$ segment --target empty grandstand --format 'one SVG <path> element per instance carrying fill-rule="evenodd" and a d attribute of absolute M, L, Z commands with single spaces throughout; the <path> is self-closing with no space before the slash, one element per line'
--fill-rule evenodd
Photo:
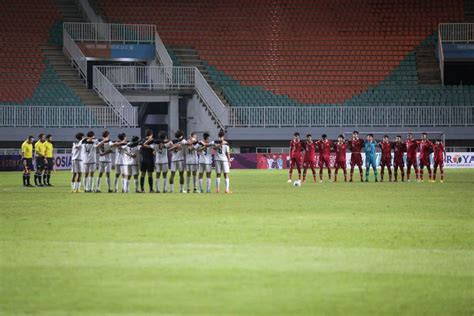
<path fill-rule="evenodd" d="M 8 26 L 2 34 L 4 40 L 0 94 L 2 129 L 20 126 L 9 113 L 27 115 L 21 107 L 42 106 L 51 110 L 56 119 L 44 124 L 56 128 L 74 128 L 70 118 L 73 112 L 81 118 L 80 125 L 135 128 L 140 126 L 172 132 L 178 129 L 216 132 L 221 128 L 225 128 L 236 146 L 281 145 L 295 127 L 316 133 L 324 129 L 332 138 L 343 129 L 369 129 L 373 131 L 446 130 L 447 141 L 456 144 L 471 144 L 474 124 L 474 86 L 466 78 L 472 77 L 471 65 L 474 57 L 466 53 L 473 42 L 471 0 L 373 1 L 284 0 L 280 1 L 151 1 L 97 0 L 93 1 L 41 0 L 33 4 L 17 0 L 14 7 L 4 3 L 3 14 Z M 37 115 L 27 126 L 41 126 L 43 120 Z M 24 27 L 21 19 L 31 19 L 35 25 Z M 53 107 L 68 107 L 70 112 L 61 112 Z M 31 27 L 36 28 L 38 36 L 32 36 Z"/>

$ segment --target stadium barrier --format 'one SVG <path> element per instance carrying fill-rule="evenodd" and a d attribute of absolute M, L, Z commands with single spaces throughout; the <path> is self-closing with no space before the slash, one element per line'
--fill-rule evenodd
<path fill-rule="evenodd" d="M 63 27 L 65 32 L 69 34 L 72 40 L 82 42 L 93 42 L 124 43 L 122 44 L 131 43 L 150 43 L 154 44 L 155 38 L 156 26 L 148 24 L 131 24 L 109 23 L 89 23 L 65 22 Z"/>
<path fill-rule="evenodd" d="M 289 157 L 288 153 L 272 154 L 262 154 L 249 153 L 245 154 L 231 154 L 231 163 L 232 169 L 268 169 L 270 170 L 285 169 L 289 168 Z M 474 168 L 474 153 L 464 152 L 453 152 L 447 153 L 444 165 L 445 168 Z M 18 154 L 0 154 L 0 171 L 18 171 L 22 170 L 21 156 Z M 55 170 L 69 170 L 71 167 L 71 153 L 54 154 Z M 347 167 L 350 168 L 350 153 L 346 154 Z M 331 166 L 334 166 L 335 156 L 333 153 L 330 158 Z M 377 165 L 380 165 L 380 153 L 377 153 Z M 361 153 L 364 160 L 365 160 L 365 154 Z M 433 163 L 433 158 L 431 154 L 431 163 Z M 317 159 L 318 162 L 318 154 Z"/>
<path fill-rule="evenodd" d="M 136 126 L 138 122 L 138 117 L 133 114 L 136 112 L 129 112 L 123 110 L 125 109 L 129 110 L 134 108 L 131 104 L 117 89 L 100 71 L 97 67 L 94 67 L 93 72 L 93 89 L 97 92 L 99 96 L 103 98 L 109 106 L 110 109 L 113 109 L 120 119 L 122 119 L 126 125 L 131 126 Z"/>
<path fill-rule="evenodd" d="M 138 127 L 138 109 L 134 107 L 123 107 L 118 109 L 102 106 L 16 106 L 6 106 L 0 106 L 0 127 L 36 127 L 49 128 L 56 127 L 61 128 L 102 127 Z M 128 120 L 123 120 L 124 116 Z"/>
<path fill-rule="evenodd" d="M 114 86 L 120 90 L 164 90 L 187 89 L 195 89 L 195 84 L 194 67 L 175 67 L 153 66 L 132 66 L 128 67 L 122 66 L 96 66 L 97 70 L 101 72 Z"/>
<path fill-rule="evenodd" d="M 80 76 L 87 81 L 87 59 L 78 46 L 75 42 L 67 32 L 63 32 L 63 50 L 65 54 L 69 56 L 72 66 L 78 70 Z"/>
<path fill-rule="evenodd" d="M 295 106 L 291 107 L 229 107 L 229 126 L 234 127 L 337 127 L 351 127 L 355 126 L 372 127 L 413 127 L 474 126 L 474 106 L 437 107 L 433 106 L 414 107 L 392 106 L 368 106 L 364 107 L 352 106 L 317 107 L 313 106 Z"/>

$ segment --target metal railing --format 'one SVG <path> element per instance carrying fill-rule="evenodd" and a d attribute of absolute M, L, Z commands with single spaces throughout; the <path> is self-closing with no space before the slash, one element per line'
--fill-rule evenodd
<path fill-rule="evenodd" d="M 36 127 L 49 128 L 53 127 L 64 128 L 95 127 L 134 127 L 138 126 L 138 113 L 136 108 L 124 108 L 117 110 L 109 107 L 101 106 L 17 106 L 0 106 L 0 127 Z M 126 122 L 121 118 L 126 116 L 129 120 Z"/>
<path fill-rule="evenodd" d="M 63 50 L 65 54 L 69 56 L 71 63 L 78 71 L 81 77 L 87 80 L 87 60 L 85 56 L 75 42 L 70 36 L 68 32 L 63 32 Z"/>
<path fill-rule="evenodd" d="M 223 103 L 215 93 L 201 73 L 196 67 L 195 70 L 195 88 L 197 93 L 204 104 L 207 108 L 209 112 L 215 120 L 220 129 L 224 129 L 229 122 L 229 110 Z"/>
<path fill-rule="evenodd" d="M 440 69 L 441 81 L 442 85 L 444 85 L 444 54 L 442 41 L 440 32 L 438 32 L 438 47 L 439 65 Z"/>
<path fill-rule="evenodd" d="M 297 106 L 293 107 L 229 107 L 229 126 L 236 127 L 333 127 L 356 126 L 376 127 L 435 126 L 474 126 L 474 106 L 437 107 L 433 106 L 419 107 L 404 106 L 390 107 L 383 106 L 379 107 L 355 107 L 342 106 L 326 107 L 304 106 Z"/>
<path fill-rule="evenodd" d="M 88 23 L 66 22 L 63 27 L 66 32 L 70 34 L 71 38 L 75 41 L 86 42 L 94 42 L 123 43 L 123 44 L 130 43 L 148 43 L 155 44 L 156 25 L 140 24 L 126 24 L 104 23 Z"/>
<path fill-rule="evenodd" d="M 135 112 L 130 112 L 126 109 L 133 109 L 133 107 L 130 103 L 104 75 L 100 71 L 97 67 L 93 67 L 93 88 L 104 101 L 108 104 L 111 109 L 114 109 L 116 114 L 123 120 L 125 124 L 132 126 L 136 123 L 136 118 L 134 115 Z"/>
<path fill-rule="evenodd" d="M 155 45 L 156 55 L 158 58 L 161 65 L 167 67 L 171 67 L 173 66 L 173 62 L 163 42 L 158 34 L 159 33 L 155 31 Z"/>
<path fill-rule="evenodd" d="M 76 0 L 82 10 L 84 15 L 90 22 L 95 23 L 104 23 L 104 22 L 101 16 L 97 15 L 93 8 L 90 5 L 89 1 L 87 0 Z"/>
<path fill-rule="evenodd" d="M 188 89 L 194 89 L 195 85 L 195 67 L 174 67 L 152 66 L 97 66 L 97 68 L 118 90 L 144 90 L 165 90 Z"/>
<path fill-rule="evenodd" d="M 474 42 L 474 23 L 441 23 L 438 27 L 438 32 L 440 36 L 441 42 L 448 43 L 465 43 Z"/>

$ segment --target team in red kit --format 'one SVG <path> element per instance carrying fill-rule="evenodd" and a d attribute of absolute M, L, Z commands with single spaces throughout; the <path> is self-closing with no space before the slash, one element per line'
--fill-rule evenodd
<path fill-rule="evenodd" d="M 311 134 L 307 134 L 305 140 L 302 140 L 298 132 L 294 133 L 293 138 L 290 142 L 290 165 L 288 182 L 292 182 L 292 176 L 295 168 L 298 173 L 298 180 L 306 181 L 308 169 L 312 172 L 314 182 L 317 181 L 316 170 L 319 166 L 319 181 L 323 182 L 323 169 L 327 169 L 329 181 L 337 182 L 339 170 L 342 169 L 344 181 L 348 181 L 347 173 L 346 152 L 351 152 L 349 182 L 353 182 L 354 168 L 359 167 L 360 181 L 364 181 L 362 164 L 363 160 L 362 153 L 365 143 L 359 136 L 358 132 L 354 131 L 350 140 L 346 141 L 343 135 L 339 135 L 336 142 L 330 140 L 324 133 L 319 140 L 314 140 Z M 438 169 L 440 173 L 440 182 L 444 182 L 444 162 L 446 155 L 445 148 L 441 140 L 431 141 L 426 133 L 422 133 L 422 138 L 417 141 L 412 133 L 408 133 L 405 142 L 399 134 L 392 142 L 386 134 L 377 146 L 380 150 L 380 165 L 381 169 L 380 181 L 388 180 L 390 182 L 405 181 L 405 153 L 406 155 L 406 180 L 411 181 L 411 169 L 413 168 L 416 180 L 422 182 L 424 181 L 424 169 L 427 169 L 429 182 L 435 182 Z M 335 153 L 334 172 L 334 177 L 332 177 L 330 159 L 332 151 Z M 433 171 L 431 167 L 430 156 L 433 152 Z M 315 162 L 319 153 L 318 163 Z M 369 181 L 367 176 L 365 182 Z M 377 174 L 375 180 L 378 181 Z M 385 173 L 387 169 L 387 178 Z"/>

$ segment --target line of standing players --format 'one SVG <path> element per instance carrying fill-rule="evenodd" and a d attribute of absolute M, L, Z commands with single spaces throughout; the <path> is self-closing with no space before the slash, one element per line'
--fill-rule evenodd
<path fill-rule="evenodd" d="M 292 175 L 295 168 L 298 172 L 298 180 L 306 181 L 308 169 L 312 171 L 314 182 L 316 182 L 316 152 L 319 152 L 319 180 L 323 182 L 323 169 L 327 168 L 329 181 L 338 181 L 338 170 L 342 169 L 345 181 L 347 181 L 346 158 L 347 150 L 351 152 L 349 183 L 353 181 L 354 168 L 358 167 L 360 175 L 360 181 L 364 181 L 362 152 L 365 151 L 365 182 L 369 182 L 369 174 L 372 167 L 376 182 L 378 182 L 376 151 L 380 147 L 381 153 L 380 167 L 381 167 L 380 181 L 384 181 L 386 167 L 388 172 L 388 181 L 398 181 L 398 171 L 401 175 L 401 181 L 405 181 L 405 162 L 404 157 L 406 152 L 407 181 L 410 181 L 411 169 L 413 167 L 417 181 L 424 182 L 424 167 L 428 169 L 429 182 L 435 182 L 438 167 L 440 171 L 440 181 L 444 183 L 444 162 L 446 154 L 444 146 L 440 139 L 433 143 L 428 138 L 427 134 L 423 132 L 420 140 L 414 139 L 413 133 L 408 133 L 404 142 L 399 134 L 394 141 L 390 141 L 388 135 L 384 136 L 382 141 L 377 143 L 374 138 L 373 134 L 368 134 L 365 141 L 359 137 L 359 132 L 354 131 L 350 140 L 346 141 L 343 135 L 339 135 L 337 141 L 330 141 L 324 133 L 319 140 L 314 141 L 311 135 L 307 135 L 304 141 L 300 139 L 300 135 L 297 131 L 290 142 L 290 165 L 288 182 L 292 182 Z M 330 160 L 331 152 L 335 152 L 334 178 L 331 177 L 331 165 Z M 434 170 L 431 169 L 430 158 L 430 153 L 434 153 Z M 392 179 L 392 150 L 393 156 L 394 177 Z M 418 164 L 417 153 L 419 153 L 419 168 Z"/>
<path fill-rule="evenodd" d="M 204 138 L 198 141 L 196 133 L 191 133 L 187 139 L 182 131 L 177 131 L 173 140 L 168 139 L 167 135 L 162 133 L 155 139 L 152 131 L 147 129 L 145 138 L 141 140 L 136 136 L 128 140 L 126 133 L 120 133 L 116 140 L 112 141 L 108 131 L 103 132 L 101 140 L 96 139 L 94 132 L 76 134 L 77 141 L 73 143 L 71 163 L 72 173 L 71 188 L 72 192 L 80 192 L 82 174 L 85 192 L 101 192 L 101 179 L 105 175 L 109 193 L 118 192 L 120 177 L 122 185 L 122 193 L 130 193 L 130 185 L 133 178 L 136 193 L 145 192 L 145 178 L 148 174 L 149 192 L 164 193 L 174 191 L 174 175 L 179 174 L 180 193 L 191 193 L 191 176 L 193 180 L 193 193 L 211 193 L 212 156 L 214 153 L 214 161 L 216 172 L 216 192 L 220 193 L 220 184 L 221 174 L 224 174 L 225 186 L 225 193 L 231 193 L 229 189 L 230 155 L 229 144 L 224 138 L 224 131 L 219 132 L 217 140 L 211 141 L 208 133 L 204 133 Z M 115 182 L 112 188 L 110 176 L 112 169 L 112 154 L 115 154 Z M 204 192 L 203 179 L 206 174 L 206 190 Z M 153 175 L 156 171 L 155 190 L 153 184 Z M 163 178 L 163 187 L 160 191 L 160 178 Z M 184 177 L 185 171 L 187 184 L 184 188 Z M 100 172 L 95 180 L 96 168 Z M 199 189 L 197 184 L 199 175 Z M 138 183 L 140 175 L 140 186 Z M 170 175 L 168 180 L 168 170 Z"/>

